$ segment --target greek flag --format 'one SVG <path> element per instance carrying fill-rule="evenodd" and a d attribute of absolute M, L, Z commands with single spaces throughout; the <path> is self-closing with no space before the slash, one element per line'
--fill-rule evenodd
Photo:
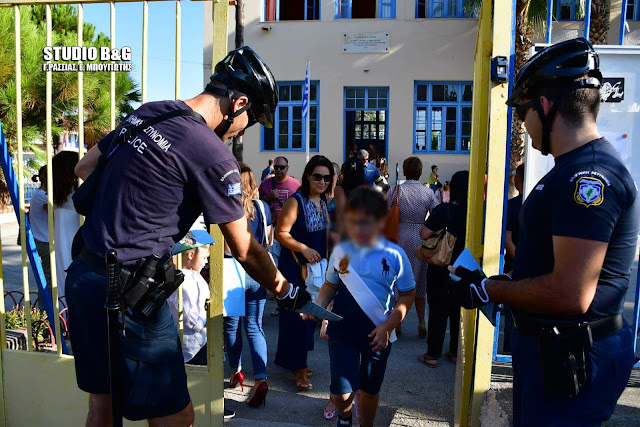
<path fill-rule="evenodd" d="M 305 77 L 304 89 L 302 103 L 302 115 L 303 119 L 306 119 L 309 111 L 309 102 L 310 90 L 309 71 L 310 61 L 307 61 L 307 65 Z"/>

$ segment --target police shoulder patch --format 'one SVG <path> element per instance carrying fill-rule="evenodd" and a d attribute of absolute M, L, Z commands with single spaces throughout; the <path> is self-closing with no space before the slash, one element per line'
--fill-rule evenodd
<path fill-rule="evenodd" d="M 574 201 L 579 204 L 583 205 L 587 208 L 591 206 L 598 206 L 602 204 L 604 200 L 604 184 L 602 180 L 592 177 L 582 177 L 575 181 L 576 182 L 576 186 L 574 194 Z"/>

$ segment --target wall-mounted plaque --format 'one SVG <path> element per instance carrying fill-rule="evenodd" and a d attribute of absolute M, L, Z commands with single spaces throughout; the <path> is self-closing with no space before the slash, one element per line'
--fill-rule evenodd
<path fill-rule="evenodd" d="M 364 33 L 343 33 L 343 53 L 389 53 L 389 32 L 366 32 Z"/>

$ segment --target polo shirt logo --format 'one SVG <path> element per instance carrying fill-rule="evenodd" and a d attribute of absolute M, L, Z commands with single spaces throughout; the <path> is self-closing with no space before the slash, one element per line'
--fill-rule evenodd
<path fill-rule="evenodd" d="M 383 258 L 381 262 L 383 267 L 382 274 L 384 276 L 388 276 L 390 271 L 390 267 L 388 263 L 386 258 Z"/>

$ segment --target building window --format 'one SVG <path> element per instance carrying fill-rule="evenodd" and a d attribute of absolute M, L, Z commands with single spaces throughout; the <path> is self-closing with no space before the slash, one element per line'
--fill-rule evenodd
<path fill-rule="evenodd" d="M 278 82 L 279 101 L 276 111 L 274 128 L 270 129 L 263 128 L 263 142 L 262 147 L 263 151 L 305 151 L 306 123 L 302 116 L 302 96 L 304 88 L 304 82 Z M 309 131 L 309 143 L 310 151 L 318 151 L 318 112 L 319 104 L 318 100 L 319 82 L 313 80 L 310 85 L 310 95 L 309 110 L 310 114 Z"/>
<path fill-rule="evenodd" d="M 388 87 L 345 87 L 345 155 L 347 156 L 355 149 L 365 149 L 371 151 L 372 145 L 379 157 L 386 157 L 388 153 L 388 142 L 389 92 Z M 370 160 L 375 159 L 371 155 Z"/>
<path fill-rule="evenodd" d="M 627 3 L 626 19 L 629 21 L 634 20 L 640 20 L 640 13 L 638 13 L 638 9 L 636 6 L 636 1 L 638 0 L 628 0 Z"/>
<path fill-rule="evenodd" d="M 335 19 L 354 19 L 369 18 L 392 19 L 396 18 L 396 0 L 335 0 Z"/>
<path fill-rule="evenodd" d="M 584 16 L 583 13 L 583 7 L 580 6 L 579 0 L 556 0 L 556 19 L 559 21 L 573 21 L 582 20 Z"/>
<path fill-rule="evenodd" d="M 265 0 L 265 9 L 264 13 L 265 21 L 307 20 L 320 20 L 320 0 Z"/>
<path fill-rule="evenodd" d="M 416 82 L 415 87 L 414 147 L 414 153 L 453 153 L 460 154 L 469 153 L 471 136 L 472 100 L 472 82 Z"/>
<path fill-rule="evenodd" d="M 477 17 L 477 11 L 474 9 L 470 10 L 465 8 L 465 4 L 464 0 L 416 0 L 416 18 L 473 18 Z"/>

